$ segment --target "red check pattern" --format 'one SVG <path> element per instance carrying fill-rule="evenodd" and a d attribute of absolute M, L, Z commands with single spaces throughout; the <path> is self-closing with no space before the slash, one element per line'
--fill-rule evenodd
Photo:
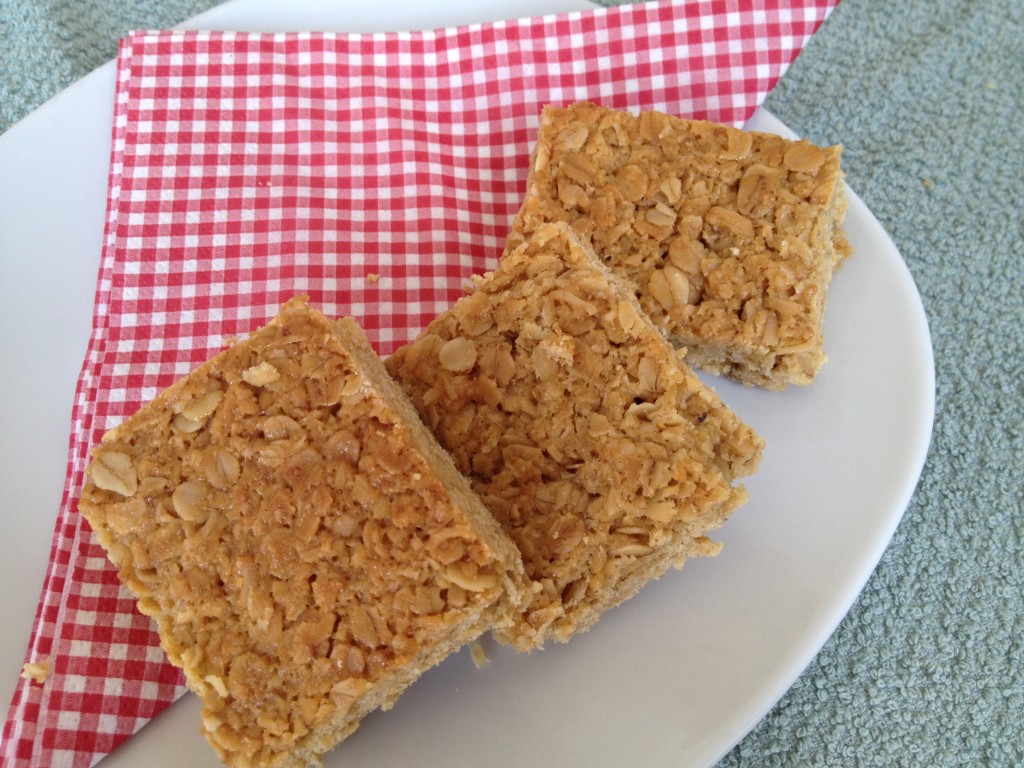
<path fill-rule="evenodd" d="M 75 400 L 67 479 L 52 546 L 51 560 L 26 658 L 53 660 L 53 673 L 43 685 L 25 680 L 17 690 L 4 727 L 0 758 L 8 766 L 90 766 L 184 692 L 181 675 L 165 659 L 150 621 L 139 614 L 75 507 L 90 447 L 108 430 L 232 339 L 265 323 L 289 297 L 304 292 L 327 314 L 357 317 L 382 355 L 406 341 L 457 298 L 468 275 L 493 267 L 520 200 L 540 109 L 544 103 L 590 100 L 629 110 L 650 109 L 741 125 L 765 97 L 838 0 L 694 0 L 654 3 L 425 32 L 362 35 L 139 32 L 122 42 L 118 68 L 106 233 L 95 303 L 94 329 Z"/>

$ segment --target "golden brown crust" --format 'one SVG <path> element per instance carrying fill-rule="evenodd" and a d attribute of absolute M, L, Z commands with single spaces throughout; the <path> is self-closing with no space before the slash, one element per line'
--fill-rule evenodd
<path fill-rule="evenodd" d="M 496 634 L 522 651 L 541 646 L 548 637 L 561 641 L 590 626 L 603 611 L 633 594 L 642 584 L 692 555 L 714 554 L 716 547 L 707 538 L 747 496 L 731 481 L 756 469 L 762 441 L 681 363 L 676 353 L 569 226 L 543 225 L 503 259 L 496 271 L 476 280 L 475 290 L 433 321 L 421 335 L 386 361 L 387 370 L 406 388 L 418 410 L 522 552 L 528 575 L 537 582 L 536 592 L 513 626 Z"/>
<path fill-rule="evenodd" d="M 515 221 L 507 250 L 515 248 L 527 234 L 547 221 L 569 222 L 593 247 L 600 258 L 636 293 L 642 306 L 675 345 L 689 348 L 688 363 L 748 384 L 777 388 L 810 382 L 824 360 L 822 322 L 827 289 L 835 266 L 850 252 L 840 226 L 847 208 L 838 147 L 817 148 L 809 143 L 651 112 L 634 115 L 582 103 L 563 108 L 547 107 L 543 112 L 524 201 Z"/>
<path fill-rule="evenodd" d="M 424 670 L 506 617 L 521 596 L 524 580 L 520 556 L 388 377 L 357 325 L 349 319 L 333 323 L 294 299 L 270 325 L 209 361 L 108 434 L 95 449 L 79 507 L 144 612 L 156 620 L 164 649 L 203 702 L 202 727 L 221 759 L 235 766 L 305 766 L 347 735 L 370 710 L 389 705 Z"/>

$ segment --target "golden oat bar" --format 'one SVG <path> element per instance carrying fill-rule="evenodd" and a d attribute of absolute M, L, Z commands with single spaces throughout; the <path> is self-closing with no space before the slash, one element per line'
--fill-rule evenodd
<path fill-rule="evenodd" d="M 162 646 L 202 702 L 202 729 L 222 761 L 235 766 L 307 766 L 355 729 L 364 714 L 390 705 L 422 672 L 508 616 L 525 587 L 519 553 L 426 429 L 353 320 L 331 322 L 296 298 L 268 326 L 210 360 L 109 433 L 95 449 L 79 507 L 144 613 L 156 619 Z"/>
<path fill-rule="evenodd" d="M 763 447 L 760 438 L 698 380 L 584 242 L 565 224 L 541 226 L 502 260 L 496 271 L 475 279 L 475 290 L 433 321 L 415 341 L 397 350 L 384 364 L 410 395 L 418 411 L 519 548 L 536 590 L 511 628 L 497 630 L 496 637 L 522 651 L 542 646 L 549 637 L 561 642 L 594 624 L 601 613 L 635 594 L 643 584 L 693 556 L 715 554 L 720 547 L 707 538 L 747 497 L 732 481 L 755 470 Z"/>
<path fill-rule="evenodd" d="M 583 103 L 543 109 L 524 202 L 514 222 L 509 249 L 546 221 L 569 222 L 593 247 L 598 256 L 636 293 L 643 308 L 676 346 L 687 347 L 690 365 L 746 383 L 774 389 L 810 382 L 824 361 L 822 324 L 827 292 L 834 268 L 851 251 L 840 226 L 847 208 L 838 146 L 819 148 L 809 143 L 651 112 L 634 115 Z"/>

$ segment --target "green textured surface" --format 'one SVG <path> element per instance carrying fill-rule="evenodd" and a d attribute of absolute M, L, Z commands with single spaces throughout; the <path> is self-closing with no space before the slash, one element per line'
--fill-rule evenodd
<path fill-rule="evenodd" d="M 794 130 L 818 143 L 843 143 L 847 180 L 883 224 L 906 259 L 924 300 L 936 357 L 937 411 L 932 446 L 919 487 L 894 538 L 858 601 L 818 656 L 769 715 L 722 762 L 722 766 L 1024 766 L 1024 313 L 1024 2 L 844 0 L 767 101 L 768 108 Z M 0 0 L 0 132 L 115 54 L 118 36 L 135 27 L 169 27 L 216 4 L 207 0 L 57 2 L 53 0 Z"/>

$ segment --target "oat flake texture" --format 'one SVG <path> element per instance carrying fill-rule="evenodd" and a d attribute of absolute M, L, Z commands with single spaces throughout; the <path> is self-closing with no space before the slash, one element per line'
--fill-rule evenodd
<path fill-rule="evenodd" d="M 763 445 L 761 439 L 694 375 L 621 285 L 568 224 L 543 224 L 501 260 L 498 268 L 475 280 L 475 290 L 387 360 L 387 368 L 405 388 L 425 421 L 522 552 L 528 575 L 538 586 L 511 629 L 499 628 L 495 635 L 521 651 L 543 646 L 548 637 L 562 642 L 596 622 L 602 612 L 633 595 L 644 583 L 693 556 L 716 554 L 719 548 L 708 538 L 747 497 L 735 480 L 756 470 Z"/>

